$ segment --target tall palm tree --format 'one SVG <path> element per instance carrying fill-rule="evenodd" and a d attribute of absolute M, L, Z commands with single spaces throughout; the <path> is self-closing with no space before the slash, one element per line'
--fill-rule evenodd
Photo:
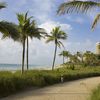
<path fill-rule="evenodd" d="M 19 22 L 19 26 L 21 30 L 21 38 L 23 45 L 23 61 L 22 65 L 23 65 L 22 67 L 24 67 L 24 61 L 25 51 L 25 41 L 26 43 L 27 50 L 26 53 L 26 57 L 27 71 L 29 67 L 28 61 L 29 62 L 28 58 L 30 57 L 28 56 L 29 50 L 29 36 L 32 40 L 32 38 L 42 39 L 40 38 L 45 36 L 43 35 L 46 35 L 46 33 L 44 29 L 42 28 L 38 28 L 36 24 L 35 20 L 32 19 L 32 15 L 31 17 L 28 17 L 28 12 L 24 14 L 17 14 L 17 15 Z"/>
<path fill-rule="evenodd" d="M 26 24 L 27 20 L 26 22 L 26 18 L 24 14 L 17 14 L 18 24 L 19 31 L 20 35 L 19 41 L 21 42 L 23 46 L 22 55 L 22 75 L 24 71 L 24 67 L 25 55 L 25 47 L 26 33 L 26 26 L 27 28 Z"/>
<path fill-rule="evenodd" d="M 98 8 L 100 8 L 100 1 L 98 0 L 92 0 L 84 1 L 72 0 L 74 1 L 69 1 L 62 4 L 60 6 L 57 12 L 58 12 L 58 14 L 72 13 L 76 13 L 74 12 L 81 13 L 87 13 L 92 10 Z M 96 26 L 99 21 L 100 23 L 100 14 L 99 12 L 96 16 L 92 25 L 92 28 L 93 30 Z"/>
<path fill-rule="evenodd" d="M 27 13 L 25 14 L 17 14 L 17 16 L 19 24 L 17 26 L 17 24 L 5 21 L 1 21 L 0 24 L 0 32 L 3 33 L 3 38 L 8 38 L 8 37 L 16 41 L 21 42 L 23 46 L 22 59 L 22 74 L 24 71 L 24 67 L 25 53 L 25 42 L 27 38 L 27 54 L 28 52 L 28 36 L 32 37 L 31 38 L 35 37 L 39 39 L 44 36 L 44 32 L 46 35 L 46 31 L 45 33 L 44 29 L 36 27 L 35 28 L 35 24 L 34 20 L 30 21 L 31 17 L 28 17 L 27 19 Z"/>
<path fill-rule="evenodd" d="M 63 65 L 65 63 L 64 58 L 67 57 L 68 58 L 70 54 L 69 51 L 62 51 L 59 55 L 59 56 L 63 56 Z"/>
<path fill-rule="evenodd" d="M 53 71 L 54 67 L 56 57 L 57 47 L 59 47 L 63 46 L 63 43 L 59 40 L 65 40 L 67 37 L 67 35 L 64 31 L 60 30 L 60 27 L 56 27 L 51 31 L 50 35 L 47 35 L 48 38 L 47 39 L 46 43 L 50 42 L 54 42 L 55 44 L 55 49 L 53 61 L 52 69 Z"/>
<path fill-rule="evenodd" d="M 40 39 L 45 37 L 46 34 L 47 36 L 47 34 L 43 28 L 38 28 L 36 24 L 35 20 L 30 20 L 29 18 L 28 23 L 28 25 L 26 34 L 27 48 L 27 57 L 26 55 L 27 63 L 27 71 L 29 66 L 28 65 L 28 55 L 29 49 L 28 51 L 29 47 L 29 41 L 28 43 L 29 39 L 27 38 L 32 38 L 30 39 L 36 38 L 40 40 Z"/>

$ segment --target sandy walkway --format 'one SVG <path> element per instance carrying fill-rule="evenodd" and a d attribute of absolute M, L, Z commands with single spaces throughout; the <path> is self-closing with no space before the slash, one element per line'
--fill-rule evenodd
<path fill-rule="evenodd" d="M 71 82 L 64 83 L 62 84 L 58 84 L 51 86 L 36 90 L 33 90 L 25 92 L 11 96 L 7 97 L 8 98 L 0 99 L 1 100 L 87 100 L 87 98 L 89 98 L 90 93 L 91 95 L 91 90 L 95 88 L 100 82 L 100 77 L 95 77 L 93 78 L 89 78 L 75 81 Z"/>

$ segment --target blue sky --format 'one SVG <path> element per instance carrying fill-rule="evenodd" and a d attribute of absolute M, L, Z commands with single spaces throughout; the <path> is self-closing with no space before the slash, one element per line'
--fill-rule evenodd
<path fill-rule="evenodd" d="M 95 46 L 96 42 L 100 41 L 100 29 L 99 25 L 92 33 L 91 29 L 91 25 L 93 21 L 94 17 L 97 13 L 96 11 L 91 12 L 88 14 L 87 15 L 83 14 L 68 14 L 60 16 L 59 17 L 56 13 L 58 7 L 61 3 L 67 1 L 65 0 L 0 0 L 0 1 L 4 1 L 8 4 L 7 8 L 0 11 L 0 20 L 6 20 L 12 22 L 18 23 L 16 16 L 16 13 L 24 13 L 28 11 L 29 11 L 29 15 L 34 17 L 34 18 L 37 22 L 38 26 L 46 29 L 47 32 L 50 32 L 53 27 L 57 26 L 61 26 L 62 30 L 63 30 L 68 34 L 68 38 L 65 42 L 64 40 L 63 42 L 66 48 L 66 50 L 68 50 L 73 53 L 74 53 L 77 51 L 83 51 L 90 50 L 94 52 L 95 52 Z M 41 40 L 41 41 L 34 39 L 32 40 L 30 40 L 30 50 L 29 54 L 30 58 L 30 64 L 47 65 L 51 65 L 54 51 L 54 44 L 52 43 L 49 44 L 45 44 L 45 40 Z M 0 63 L 21 63 L 22 48 L 21 44 L 11 41 L 13 40 L 6 39 L 4 40 L 0 40 Z M 62 63 L 62 58 L 57 57 L 56 64 Z M 59 48 L 57 54 L 61 51 Z M 1 37 L 2 37 L 1 33 L 0 36 Z"/>

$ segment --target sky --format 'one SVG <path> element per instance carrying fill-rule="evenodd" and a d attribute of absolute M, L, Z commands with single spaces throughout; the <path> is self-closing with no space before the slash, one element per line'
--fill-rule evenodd
<path fill-rule="evenodd" d="M 82 52 L 89 51 L 95 52 L 95 44 L 100 41 L 100 29 L 99 24 L 94 31 L 91 31 L 91 25 L 95 16 L 98 12 L 97 11 L 93 11 L 88 14 L 67 14 L 59 16 L 56 12 L 60 4 L 67 1 L 68 0 L 0 0 L 1 3 L 2 1 L 7 3 L 7 8 L 0 11 L 0 21 L 5 20 L 11 22 L 18 23 L 16 15 L 16 13 L 27 13 L 25 12 L 29 11 L 29 16 L 33 16 L 33 17 L 36 21 L 39 27 L 43 28 L 49 33 L 52 29 L 53 28 L 57 26 L 61 26 L 61 29 L 66 32 L 67 36 L 68 36 L 67 40 L 63 41 L 62 41 L 66 49 L 72 53 L 74 53 L 78 51 Z M 29 41 L 29 62 L 30 64 L 51 66 L 54 52 L 54 43 L 45 44 L 45 40 L 38 40 L 34 38 L 33 39 Z M 19 43 L 12 41 L 14 40 L 8 39 L 3 39 L 5 40 L 0 39 L 0 63 L 19 64 L 21 63 L 22 51 L 22 45 Z M 56 64 L 61 64 L 62 62 L 62 57 L 59 57 L 58 54 L 64 49 L 59 49 L 58 47 L 57 55 Z M 0 34 L 0 38 L 2 38 L 2 34 Z"/>

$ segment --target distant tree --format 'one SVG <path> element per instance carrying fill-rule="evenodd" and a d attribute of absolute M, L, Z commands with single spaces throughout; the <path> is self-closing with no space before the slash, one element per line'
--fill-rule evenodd
<path fill-rule="evenodd" d="M 74 64 L 78 63 L 79 61 L 79 60 L 76 55 L 72 55 L 71 53 L 70 58 L 70 62 Z"/>
<path fill-rule="evenodd" d="M 56 57 L 57 47 L 59 47 L 63 46 L 63 43 L 59 40 L 65 40 L 67 37 L 67 35 L 64 31 L 60 30 L 60 27 L 56 27 L 51 31 L 50 35 L 47 36 L 47 40 L 46 43 L 50 42 L 54 42 L 55 44 L 55 49 L 53 62 L 52 69 L 53 71 L 55 62 Z"/>
<path fill-rule="evenodd" d="M 68 58 L 70 53 L 68 52 L 70 51 L 62 51 L 59 55 L 59 56 L 63 56 L 63 65 L 65 63 L 64 58 Z"/>
<path fill-rule="evenodd" d="M 77 59 L 79 59 L 80 62 L 83 62 L 83 54 L 80 52 L 78 52 L 76 53 Z"/>
<path fill-rule="evenodd" d="M 95 54 L 90 51 L 86 51 L 84 54 L 84 62 L 88 65 L 93 65 L 97 62 L 97 58 Z"/>

